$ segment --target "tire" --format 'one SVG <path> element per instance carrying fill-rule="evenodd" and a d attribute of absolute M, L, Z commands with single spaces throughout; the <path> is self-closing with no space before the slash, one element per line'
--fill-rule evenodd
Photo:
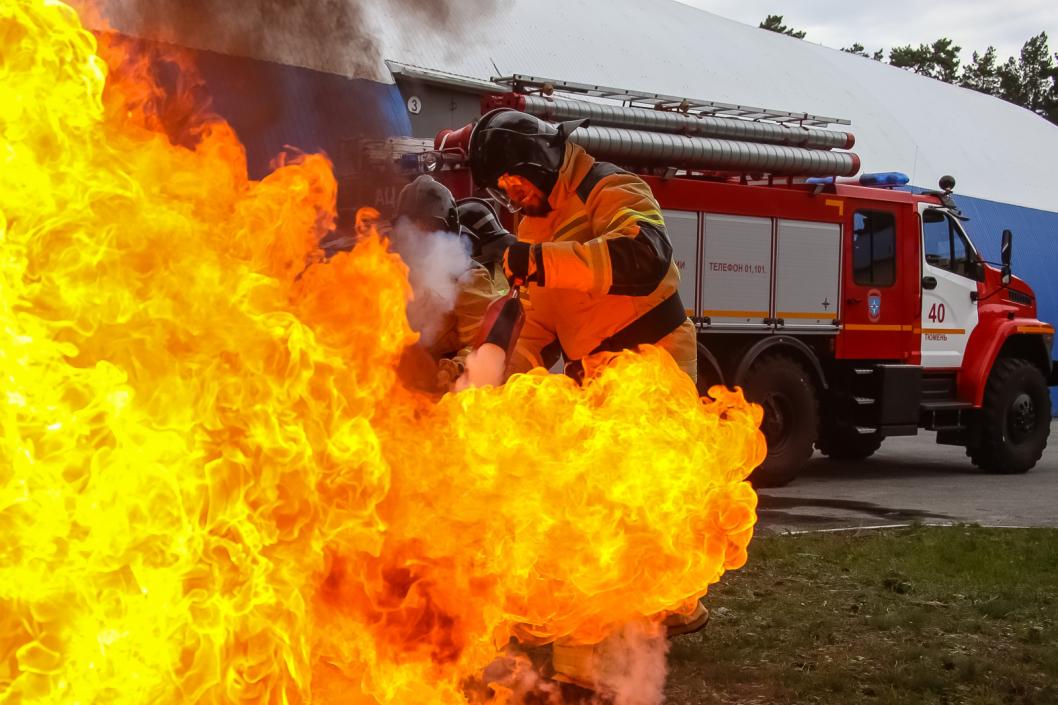
<path fill-rule="evenodd" d="M 775 487 L 788 484 L 812 454 L 818 431 L 818 400 L 815 386 L 807 370 L 794 358 L 781 354 L 771 354 L 753 363 L 748 373 L 745 387 L 747 399 L 762 405 L 765 413 L 761 428 L 768 443 L 767 459 L 750 475 L 750 482 L 756 487 Z"/>
<path fill-rule="evenodd" d="M 697 342 L 697 389 L 699 397 L 704 397 L 708 396 L 708 391 L 713 385 L 724 384 L 719 372 L 715 366 L 713 357 L 709 353 L 706 347 L 701 342 Z"/>
<path fill-rule="evenodd" d="M 824 455 L 833 460 L 862 460 L 871 456 L 881 447 L 882 437 L 877 433 L 864 435 L 859 433 L 854 427 L 832 425 L 823 427 L 815 444 L 817 449 Z"/>
<path fill-rule="evenodd" d="M 1003 358 L 996 361 L 991 372 L 985 389 L 984 400 L 972 436 L 978 441 L 967 449 L 967 454 L 976 466 L 987 472 L 1002 474 L 1022 474 L 1035 466 L 1047 445 L 1051 418 L 1050 395 L 1046 380 L 1038 368 L 1027 360 L 1016 358 Z"/>

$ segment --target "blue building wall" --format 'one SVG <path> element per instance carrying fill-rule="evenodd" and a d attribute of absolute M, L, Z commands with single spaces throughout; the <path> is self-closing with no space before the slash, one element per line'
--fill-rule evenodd
<path fill-rule="evenodd" d="M 288 145 L 307 152 L 325 152 L 334 160 L 339 159 L 341 142 L 358 138 L 380 139 L 391 136 L 411 134 L 411 128 L 403 98 L 395 85 L 345 77 L 298 67 L 198 50 L 195 54 L 197 64 L 212 100 L 212 108 L 231 124 L 246 146 L 250 177 L 259 178 L 268 173 L 270 162 Z"/>
<path fill-rule="evenodd" d="M 989 200 L 956 195 L 956 204 L 970 220 L 965 225 L 972 239 L 985 259 L 995 262 L 999 261 L 1001 236 L 1004 229 L 1010 229 L 1013 234 L 1013 248 L 1012 269 L 1014 274 L 1026 281 L 1037 295 L 1039 318 L 1049 323 L 1058 324 L 1058 213 L 1006 204 Z M 1052 411 L 1058 416 L 1058 388 L 1052 388 Z"/>

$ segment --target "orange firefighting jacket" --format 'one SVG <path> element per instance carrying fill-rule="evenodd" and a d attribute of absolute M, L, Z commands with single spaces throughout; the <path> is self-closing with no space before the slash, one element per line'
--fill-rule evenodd
<path fill-rule="evenodd" d="M 543 365 L 543 350 L 557 339 L 568 360 L 579 360 L 593 352 L 604 341 L 677 293 L 679 276 L 658 204 L 646 183 L 636 176 L 604 163 L 598 162 L 577 145 L 568 142 L 558 180 L 549 198 L 552 211 L 544 217 L 523 217 L 517 229 L 518 239 L 538 246 L 531 250 L 537 269 L 537 282 L 529 285 L 527 317 L 512 363 L 515 372 Z M 688 319 L 655 343 L 668 351 L 693 380 L 697 378 L 696 341 L 693 324 Z"/>

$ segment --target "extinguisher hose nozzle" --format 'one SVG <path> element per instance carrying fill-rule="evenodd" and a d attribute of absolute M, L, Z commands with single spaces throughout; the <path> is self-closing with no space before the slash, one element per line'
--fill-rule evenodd
<path fill-rule="evenodd" d="M 504 304 L 500 312 L 485 338 L 484 343 L 489 343 L 497 346 L 504 350 L 510 351 L 517 337 L 524 322 L 524 311 L 521 301 L 512 295 Z"/>

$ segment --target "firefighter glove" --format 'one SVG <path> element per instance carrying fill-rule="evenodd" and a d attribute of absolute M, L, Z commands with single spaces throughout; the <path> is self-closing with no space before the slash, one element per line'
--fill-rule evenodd
<path fill-rule="evenodd" d="M 482 243 L 480 262 L 485 263 L 502 262 L 507 249 L 518 242 L 517 238 L 512 234 L 508 233 L 491 241 Z"/>
<path fill-rule="evenodd" d="M 508 247 L 504 255 L 503 262 L 505 274 L 510 282 L 515 285 L 533 282 L 540 282 L 538 263 L 539 253 L 539 246 L 535 246 L 519 241 Z"/>
<path fill-rule="evenodd" d="M 450 391 L 454 388 L 456 382 L 464 372 L 464 366 L 462 362 L 458 360 L 446 358 L 442 358 L 438 363 L 437 382 L 437 388 L 439 392 L 444 393 Z"/>

